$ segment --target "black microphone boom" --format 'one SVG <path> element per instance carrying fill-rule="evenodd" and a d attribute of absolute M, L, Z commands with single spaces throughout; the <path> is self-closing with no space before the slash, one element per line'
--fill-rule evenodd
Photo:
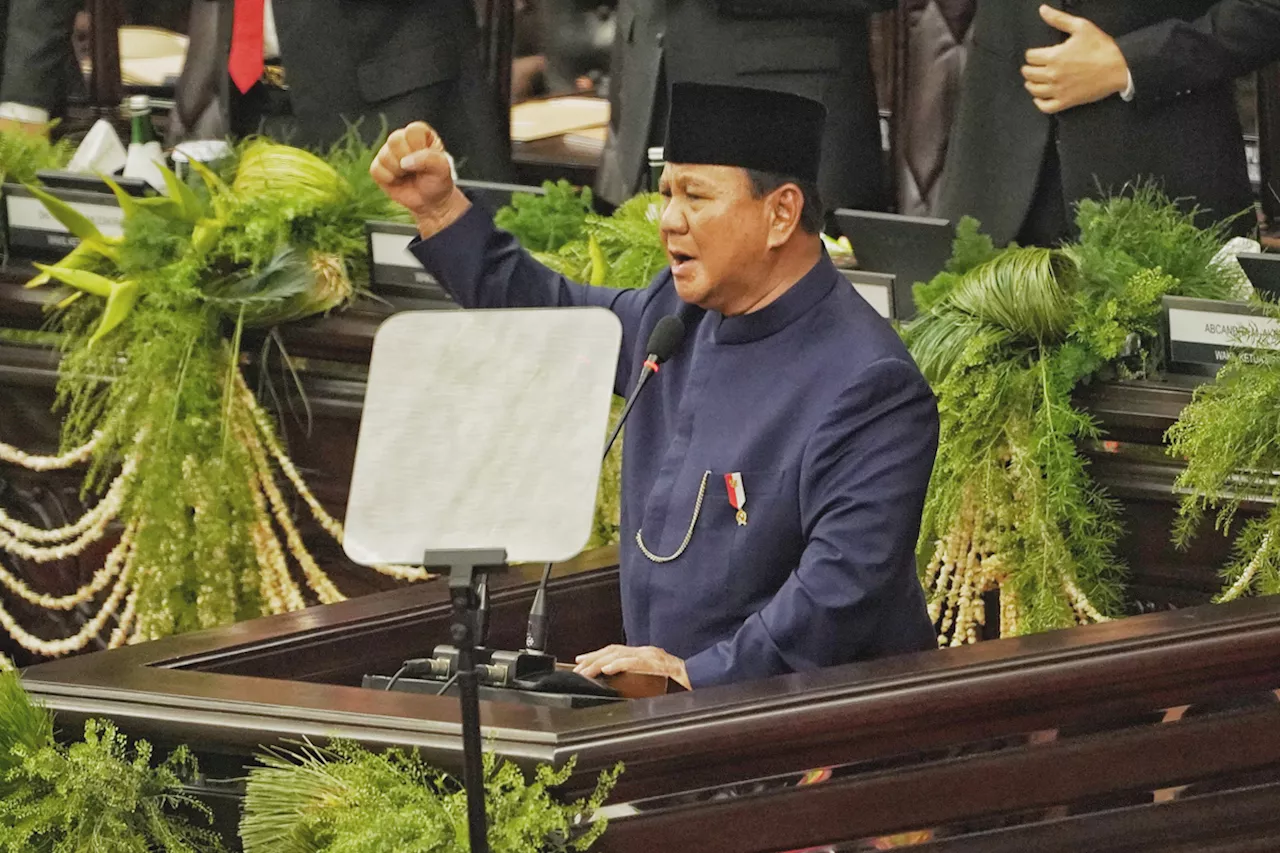
<path fill-rule="evenodd" d="M 683 318 L 689 314 L 687 307 L 678 314 L 666 315 L 660 319 L 653 329 L 647 342 L 646 351 L 647 355 L 641 367 L 641 372 L 620 416 L 606 443 L 603 456 L 607 457 L 648 380 L 659 371 L 659 367 L 678 352 L 686 336 L 686 327 Z M 553 565 L 549 562 L 544 569 L 529 616 L 526 635 L 526 648 L 531 651 L 545 652 L 549 624 L 546 599 L 546 591 Z"/>
<path fill-rule="evenodd" d="M 604 457 L 607 457 L 622 428 L 648 379 L 658 372 L 659 367 L 675 354 L 683 342 L 685 328 L 678 315 L 668 315 L 661 318 L 651 333 L 646 346 L 647 357 L 643 363 L 638 381 L 605 445 Z"/>

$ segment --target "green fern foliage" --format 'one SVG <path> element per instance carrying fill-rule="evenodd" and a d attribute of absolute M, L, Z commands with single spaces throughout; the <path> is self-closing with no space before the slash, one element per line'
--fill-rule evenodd
<path fill-rule="evenodd" d="M 294 750 L 274 750 L 261 754 L 248 779 L 241 833 L 245 853 L 378 853 L 393 850 L 403 853 L 461 853 L 468 849 L 466 796 L 457 780 L 426 765 L 415 753 L 393 749 L 376 754 L 348 741 L 336 741 L 322 749 L 307 743 Z M 589 820 L 613 787 L 620 768 L 602 774 L 594 794 L 586 799 L 562 805 L 552 797 L 552 789 L 565 783 L 572 772 L 572 762 L 558 772 L 541 766 L 529 781 L 518 767 L 486 753 L 484 764 L 490 848 L 496 853 L 545 853 L 588 850 L 605 830 L 606 822 Z"/>
<path fill-rule="evenodd" d="M 515 236 L 525 248 L 532 252 L 555 252 L 567 243 L 580 237 L 586 220 L 592 209 L 592 194 L 589 188 L 576 189 L 565 179 L 555 182 L 543 182 L 543 195 L 520 193 L 514 194 L 510 205 L 499 210 L 495 216 L 495 224 Z"/>
<path fill-rule="evenodd" d="M 74 150 L 72 143 L 65 139 L 52 143 L 46 136 L 30 134 L 22 131 L 0 131 L 0 182 L 15 183 L 31 183 L 37 180 L 37 171 L 44 169 L 56 169 L 65 166 L 70 160 Z"/>
<path fill-rule="evenodd" d="M 208 809 L 184 793 L 182 785 L 199 773 L 194 760 L 184 747 L 153 766 L 151 746 L 143 740 L 132 744 L 111 724 L 93 720 L 86 723 L 83 740 L 64 747 L 54 743 L 51 716 L 31 703 L 13 674 L 0 675 L 0 807 L 0 851 L 7 853 L 82 853 L 104 851 L 115 853 L 216 853 L 225 849 L 218 835 L 191 822 L 190 815 L 209 820 Z"/>
<path fill-rule="evenodd" d="M 1184 492 L 1175 531 L 1175 543 L 1186 547 L 1199 531 L 1206 515 L 1212 513 L 1215 529 L 1225 534 L 1233 530 L 1239 508 L 1247 501 L 1260 501 L 1271 505 L 1260 517 L 1250 518 L 1240 525 L 1234 547 L 1234 559 L 1223 569 L 1225 588 L 1217 600 L 1228 601 L 1249 593 L 1280 594 L 1280 509 L 1280 479 L 1274 474 L 1280 467 L 1280 363 L 1272 349 L 1280 345 L 1280 334 L 1258 331 L 1240 342 L 1245 348 L 1233 355 L 1212 383 L 1201 385 L 1167 436 L 1170 454 L 1187 462 L 1175 486 Z M 1261 309 L 1273 319 L 1280 319 L 1280 306 L 1260 302 Z"/>
<path fill-rule="evenodd" d="M 997 252 L 971 219 L 959 224 L 952 262 L 938 278 L 915 289 L 921 313 L 902 333 L 940 401 L 941 441 L 922 522 L 923 581 L 943 645 L 974 641 L 988 620 L 983 595 L 999 589 L 1001 634 L 1021 634 L 1107 619 L 1122 614 L 1125 600 L 1124 571 L 1113 552 L 1120 532 L 1116 505 L 1091 478 L 1080 446 L 1102 438 L 1096 423 L 1072 402 L 1076 387 L 1099 376 L 1132 376 L 1151 368 L 1161 300 L 1167 294 L 1223 297 L 1233 292 L 1235 273 L 1213 262 L 1225 238 L 1225 229 L 1197 229 L 1192 216 L 1150 186 L 1136 186 L 1111 199 L 1082 202 L 1078 211 L 1079 241 L 1057 250 L 1011 247 Z"/>

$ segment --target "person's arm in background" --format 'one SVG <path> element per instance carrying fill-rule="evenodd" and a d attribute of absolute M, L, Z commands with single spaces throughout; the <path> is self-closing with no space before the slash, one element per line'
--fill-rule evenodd
<path fill-rule="evenodd" d="M 77 0 L 10 0 L 6 29 L 3 72 L 0 76 L 0 129 L 19 129 L 35 133 L 44 133 L 51 116 L 66 104 L 68 80 L 76 67 L 72 38 L 75 16 L 82 4 Z"/>
<path fill-rule="evenodd" d="M 1026 86 L 1040 111 L 1052 114 L 1117 95 L 1137 104 L 1154 103 L 1223 83 L 1280 57 L 1280 0 L 1222 0 L 1201 17 L 1192 21 L 1170 18 L 1114 38 L 1088 20 L 1044 5 L 1039 9 L 1043 20 L 1069 37 L 1059 44 L 1028 50 L 1022 71 Z"/>
<path fill-rule="evenodd" d="M 1133 82 L 1136 103 L 1156 102 L 1217 85 L 1255 70 L 1280 57 L 1280 0 L 1222 0 L 1197 20 L 1168 19 L 1117 38 L 1117 43 L 1126 60 Z"/>

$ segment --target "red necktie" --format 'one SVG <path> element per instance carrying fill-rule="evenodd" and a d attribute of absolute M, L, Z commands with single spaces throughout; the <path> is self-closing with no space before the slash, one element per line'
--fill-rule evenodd
<path fill-rule="evenodd" d="M 246 93 L 262 76 L 264 69 L 263 45 L 264 33 L 264 0 L 235 0 L 232 37 L 228 65 L 228 71 L 232 81 L 241 93 Z"/>

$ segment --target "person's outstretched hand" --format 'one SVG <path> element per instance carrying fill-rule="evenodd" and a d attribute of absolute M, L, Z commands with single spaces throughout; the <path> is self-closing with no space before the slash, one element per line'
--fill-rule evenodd
<path fill-rule="evenodd" d="M 410 211 L 416 219 L 419 232 L 424 239 L 431 237 L 457 220 L 471 205 L 454 183 L 452 161 L 439 136 L 427 123 L 418 121 L 392 132 L 370 166 L 370 175 L 390 198 Z"/>

